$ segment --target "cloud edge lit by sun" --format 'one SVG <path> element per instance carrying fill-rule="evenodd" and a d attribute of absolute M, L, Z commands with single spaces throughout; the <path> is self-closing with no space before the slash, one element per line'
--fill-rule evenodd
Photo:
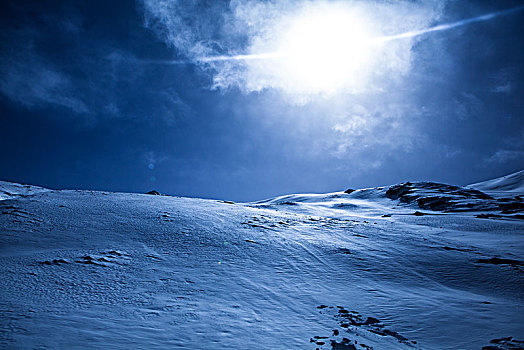
<path fill-rule="evenodd" d="M 230 2 L 228 12 L 223 15 L 223 20 L 216 23 L 213 32 L 221 34 L 217 37 L 209 38 L 209 31 L 192 31 L 185 20 L 182 4 L 160 0 L 144 0 L 145 12 L 151 23 L 155 21 L 157 30 L 162 25 L 164 39 L 205 71 L 212 74 L 212 89 L 224 90 L 236 88 L 247 93 L 263 91 L 269 89 L 278 91 L 292 101 L 302 103 L 318 95 L 353 94 L 382 91 L 392 82 L 409 73 L 412 62 L 412 47 L 415 39 L 409 39 L 371 47 L 366 41 L 371 38 L 401 31 L 406 32 L 414 29 L 426 27 L 440 16 L 443 4 L 433 1 L 422 1 L 416 4 L 403 0 L 392 5 L 375 2 L 313 1 L 298 2 L 294 1 L 264 2 L 235 0 Z M 303 56 L 315 51 L 299 44 L 293 53 L 293 44 L 288 43 L 293 36 L 293 31 L 307 21 L 317 22 L 317 27 L 323 23 L 330 23 L 330 15 L 335 17 L 333 28 L 352 29 L 359 33 L 363 40 L 353 37 L 353 42 L 360 46 L 359 57 L 344 67 L 343 60 L 354 57 L 333 44 L 345 37 L 338 32 L 330 45 L 323 43 L 321 34 L 314 40 L 335 53 L 342 53 L 341 58 L 334 57 L 323 66 L 318 63 L 316 72 L 311 69 L 319 58 Z M 302 54 L 306 63 L 301 65 L 297 58 Z M 199 23 L 191 23 L 195 27 L 200 27 Z M 307 42 L 307 37 L 299 40 Z"/>

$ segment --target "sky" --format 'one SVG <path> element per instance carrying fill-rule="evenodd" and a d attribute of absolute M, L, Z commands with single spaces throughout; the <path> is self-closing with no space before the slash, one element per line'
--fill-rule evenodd
<path fill-rule="evenodd" d="M 512 0 L 386 1 L 259 1 L 251 0 L 211 1 L 144 0 L 138 1 L 2 1 L 0 13 L 0 179 L 54 188 L 146 192 L 154 189 L 164 194 L 243 201 L 252 201 L 288 193 L 327 192 L 392 184 L 404 181 L 426 180 L 465 185 L 524 169 L 524 2 Z"/>

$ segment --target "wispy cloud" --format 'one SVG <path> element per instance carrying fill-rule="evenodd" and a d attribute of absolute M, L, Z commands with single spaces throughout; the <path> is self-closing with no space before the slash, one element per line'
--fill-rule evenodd
<path fill-rule="evenodd" d="M 508 68 L 504 68 L 495 74 L 492 78 L 493 83 L 492 84 L 491 92 L 495 93 L 504 94 L 510 94 L 514 89 L 517 84 L 514 80 L 516 75 L 515 69 Z"/>
<path fill-rule="evenodd" d="M 0 92 L 12 100 L 21 104 L 29 108 L 36 106 L 53 106 L 62 107 L 71 110 L 76 113 L 88 113 L 89 109 L 86 104 L 79 96 L 69 76 L 54 65 L 36 54 L 32 47 L 29 45 L 25 47 L 3 53 L 0 57 Z"/>
<path fill-rule="evenodd" d="M 147 60 L 139 58 L 134 54 L 117 48 L 107 47 L 103 41 L 91 41 L 90 56 L 84 56 L 84 49 L 76 38 L 86 38 L 77 25 L 64 35 L 70 43 L 70 49 L 59 47 L 67 52 L 51 53 L 42 48 L 41 41 L 49 40 L 46 33 L 40 33 L 31 24 L 22 29 L 7 28 L 4 32 L 5 40 L 0 51 L 0 93 L 12 101 L 28 109 L 60 108 L 66 111 L 68 115 L 77 115 L 87 127 L 93 126 L 101 119 L 123 118 L 139 120 L 154 117 L 172 126 L 191 115 L 192 109 L 172 86 L 160 86 L 150 83 L 150 78 L 144 73 L 149 67 Z M 62 31 L 63 22 L 58 22 L 57 27 Z"/>
<path fill-rule="evenodd" d="M 488 157 L 484 162 L 491 165 L 498 165 L 514 161 L 520 161 L 520 162 L 524 161 L 524 151 L 518 150 L 514 150 L 502 149 L 497 151 Z"/>
<path fill-rule="evenodd" d="M 505 140 L 499 149 L 498 149 L 484 159 L 484 166 L 494 166 L 501 165 L 514 162 L 515 163 L 520 163 L 524 162 L 524 132 L 522 132 L 516 137 L 510 137 Z"/>
<path fill-rule="evenodd" d="M 292 19 L 305 13 L 313 12 L 326 5 L 328 1 L 271 1 L 235 0 L 210 6 L 208 2 L 199 1 L 143 0 L 145 25 L 153 30 L 169 45 L 176 49 L 177 54 L 192 63 L 211 73 L 213 78 L 213 88 L 225 90 L 232 88 L 237 88 L 248 93 L 271 88 L 290 94 L 301 95 L 294 98 L 295 102 L 309 100 L 303 96 L 317 92 L 292 86 L 291 82 L 283 75 L 278 63 L 272 60 L 278 53 L 279 40 L 285 33 Z M 353 2 L 331 1 L 328 6 L 337 6 L 353 12 L 364 19 L 374 32 L 380 35 L 403 33 L 427 27 L 441 15 L 444 2 L 427 0 L 415 3 L 411 1 L 389 2 Z M 357 90 L 354 84 L 347 84 L 346 89 L 352 92 L 365 92 L 381 90 L 393 79 L 409 72 L 412 62 L 412 47 L 417 39 L 413 36 L 400 41 L 391 42 L 367 63 L 369 70 L 365 86 L 359 85 Z"/>

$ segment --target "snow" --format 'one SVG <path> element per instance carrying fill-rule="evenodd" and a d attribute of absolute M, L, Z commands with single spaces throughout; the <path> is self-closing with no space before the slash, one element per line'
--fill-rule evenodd
<path fill-rule="evenodd" d="M 35 186 L 4 181 L 0 181 L 0 200 L 4 200 L 21 196 L 27 196 L 32 195 L 37 193 L 46 192 L 50 190 L 41 187 Z"/>
<path fill-rule="evenodd" d="M 2 182 L 0 191 L 9 192 L 0 203 L 0 279 L 0 348 L 101 348 L 282 349 L 351 349 L 348 340 L 358 349 L 365 349 L 361 344 L 378 349 L 480 349 L 494 339 L 511 336 L 517 339 L 498 340 L 499 348 L 522 347 L 524 330 L 523 265 L 524 251 L 522 209 L 517 198 L 485 196 L 469 189 L 431 183 L 409 183 L 344 193 L 289 195 L 249 204 L 155 195 L 64 190 L 54 191 Z"/>
<path fill-rule="evenodd" d="M 474 188 L 482 191 L 499 193 L 503 192 L 524 195 L 524 170 L 518 172 L 498 178 L 478 183 L 468 185 L 468 187 Z"/>

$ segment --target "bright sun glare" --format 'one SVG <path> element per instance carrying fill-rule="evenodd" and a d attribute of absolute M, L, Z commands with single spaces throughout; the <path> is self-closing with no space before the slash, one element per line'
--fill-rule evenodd
<path fill-rule="evenodd" d="M 269 11 L 264 7 L 244 19 L 250 34 L 250 44 L 246 53 L 227 55 L 201 56 L 197 60 L 201 63 L 209 65 L 217 70 L 214 80 L 216 87 L 228 87 L 236 84 L 248 91 L 259 91 L 269 88 L 277 89 L 289 94 L 298 104 L 315 94 L 330 95 L 337 93 L 359 93 L 369 91 L 384 91 L 384 86 L 409 72 L 412 59 L 413 38 L 434 32 L 445 31 L 467 25 L 492 19 L 524 10 L 523 6 L 443 24 L 426 27 L 437 12 L 422 10 L 417 6 L 407 12 L 401 5 L 400 12 L 386 2 L 383 6 L 366 6 L 365 2 L 333 1 L 303 1 L 301 6 L 291 8 L 274 6 L 279 11 Z M 250 11 L 239 11 L 244 15 Z"/>
<path fill-rule="evenodd" d="M 282 74 L 305 90 L 312 90 L 329 92 L 349 83 L 352 79 L 357 80 L 365 68 L 366 62 L 370 59 L 371 43 L 370 33 L 363 24 L 357 18 L 347 11 L 340 11 L 333 10 L 318 12 L 310 15 L 300 16 L 292 22 L 288 30 L 281 38 L 279 50 L 283 55 L 281 63 L 282 67 Z"/>

